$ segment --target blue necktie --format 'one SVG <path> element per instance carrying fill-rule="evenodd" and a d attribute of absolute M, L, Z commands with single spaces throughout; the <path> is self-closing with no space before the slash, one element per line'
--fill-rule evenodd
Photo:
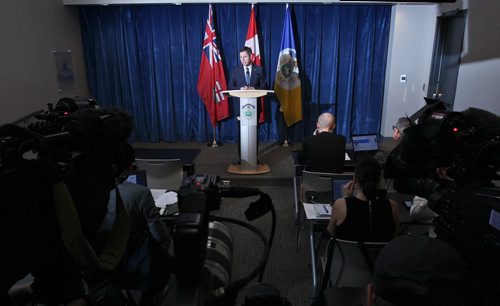
<path fill-rule="evenodd" d="M 250 84 L 250 76 L 249 69 L 248 67 L 246 68 L 245 77 L 247 86 L 251 85 Z"/>

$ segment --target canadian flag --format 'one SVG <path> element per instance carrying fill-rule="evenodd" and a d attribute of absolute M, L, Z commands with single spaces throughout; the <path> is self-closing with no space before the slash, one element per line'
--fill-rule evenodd
<path fill-rule="evenodd" d="M 259 44 L 257 27 L 256 25 L 254 9 L 254 5 L 252 3 L 250 18 L 245 44 L 246 47 L 250 47 L 252 50 L 252 61 L 256 66 L 261 66 L 261 61 Z M 259 123 L 265 122 L 265 102 L 264 97 L 261 97 L 260 102 L 259 119 Z"/>

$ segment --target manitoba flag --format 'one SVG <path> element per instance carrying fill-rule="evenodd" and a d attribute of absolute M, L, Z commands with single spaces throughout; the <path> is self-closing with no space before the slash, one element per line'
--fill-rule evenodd
<path fill-rule="evenodd" d="M 222 61 L 220 53 L 217 47 L 217 40 L 213 21 L 212 6 L 209 4 L 209 12 L 205 32 L 203 44 L 203 49 L 197 86 L 197 90 L 206 107 L 208 113 L 213 127 L 216 127 L 217 122 L 229 116 L 229 107 L 228 98 L 220 92 L 227 89 L 227 85 L 222 64 Z"/>
<path fill-rule="evenodd" d="M 252 61 L 256 66 L 261 66 L 260 48 L 259 47 L 258 33 L 255 18 L 254 10 L 254 6 L 252 3 L 250 18 L 245 44 L 246 47 L 250 47 L 252 50 Z M 259 123 L 263 123 L 265 120 L 265 114 L 264 110 L 265 102 L 264 97 L 261 97 L 260 102 L 260 106 Z"/>

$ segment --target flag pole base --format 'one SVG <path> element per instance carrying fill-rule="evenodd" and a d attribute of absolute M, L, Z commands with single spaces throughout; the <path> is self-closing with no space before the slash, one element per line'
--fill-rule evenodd
<path fill-rule="evenodd" d="M 208 148 L 209 147 L 215 148 L 224 145 L 220 142 L 218 142 L 220 143 L 216 142 L 216 140 L 213 140 L 213 142 L 207 144 Z"/>

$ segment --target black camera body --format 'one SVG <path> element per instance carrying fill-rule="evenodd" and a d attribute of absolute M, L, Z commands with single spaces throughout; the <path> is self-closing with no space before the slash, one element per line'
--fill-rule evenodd
<path fill-rule="evenodd" d="M 161 305 L 190 305 L 194 306 L 209 305 L 234 305 L 239 291 L 260 274 L 261 280 L 268 259 L 276 226 L 276 214 L 270 197 L 256 188 L 233 187 L 228 180 L 221 180 L 217 175 L 191 175 L 185 178 L 178 192 L 178 203 L 179 215 L 169 223 L 173 224 L 174 271 L 178 282 L 178 287 L 175 293 L 176 298 L 172 299 L 170 293 Z M 232 223 L 251 231 L 261 238 L 264 246 L 263 256 L 257 266 L 246 276 L 237 280 L 231 280 L 233 243 L 231 231 L 224 223 Z M 212 215 L 209 213 L 220 208 L 221 198 L 241 198 L 258 195 L 260 199 L 251 203 L 245 212 L 246 220 L 251 221 L 271 212 L 272 222 L 270 234 L 268 239 L 254 226 L 241 220 Z"/>

